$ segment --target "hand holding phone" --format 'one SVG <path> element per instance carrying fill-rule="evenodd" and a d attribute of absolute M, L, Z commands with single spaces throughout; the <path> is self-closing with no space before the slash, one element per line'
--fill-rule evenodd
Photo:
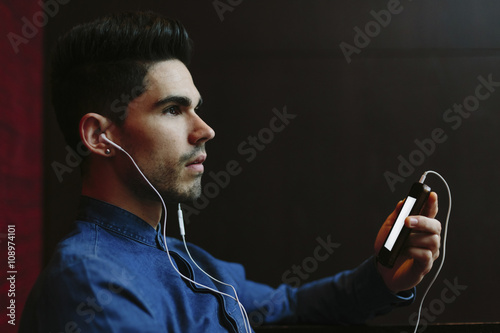
<path fill-rule="evenodd" d="M 403 247 L 409 235 L 411 230 L 404 225 L 404 222 L 407 217 L 411 215 L 419 215 L 428 198 L 431 191 L 431 188 L 425 184 L 418 182 L 413 184 L 395 221 L 391 229 L 378 254 L 377 258 L 380 263 L 388 268 L 392 268 Z"/>

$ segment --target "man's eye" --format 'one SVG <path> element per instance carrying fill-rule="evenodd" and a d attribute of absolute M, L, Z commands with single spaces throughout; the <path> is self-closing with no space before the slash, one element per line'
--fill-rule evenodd
<path fill-rule="evenodd" d="M 179 107 L 177 106 L 171 106 L 164 109 L 163 109 L 162 113 L 164 114 L 168 114 L 177 115 L 181 113 L 181 111 Z"/>

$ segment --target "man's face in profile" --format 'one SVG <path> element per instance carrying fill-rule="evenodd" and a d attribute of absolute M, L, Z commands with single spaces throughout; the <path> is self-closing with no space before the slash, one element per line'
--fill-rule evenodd
<path fill-rule="evenodd" d="M 201 194 L 201 179 L 204 169 L 202 164 L 206 157 L 205 148 L 205 143 L 214 137 L 215 133 L 199 116 L 197 112 L 201 102 L 201 97 L 186 66 L 178 60 L 167 60 L 155 64 L 151 66 L 145 78 L 146 91 L 129 103 L 127 116 L 122 126 L 116 128 L 122 146 L 133 156 L 141 170 L 167 201 L 175 202 L 192 201 Z M 117 171 L 122 182 L 129 185 L 137 195 L 146 196 L 155 195 L 126 156 L 121 156 L 120 164 L 123 166 Z M 154 201 L 159 198 L 151 197 Z"/>

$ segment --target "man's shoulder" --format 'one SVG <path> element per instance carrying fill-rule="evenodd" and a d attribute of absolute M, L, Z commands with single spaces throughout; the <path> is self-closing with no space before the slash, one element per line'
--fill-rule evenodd
<path fill-rule="evenodd" d="M 123 265 L 120 261 L 120 257 L 112 254 L 110 250 L 116 247 L 114 242 L 107 239 L 114 236 L 107 235 L 107 232 L 95 224 L 82 221 L 77 221 L 73 230 L 59 242 L 54 251 L 49 262 L 45 268 L 43 274 L 46 278 L 55 280 L 55 281 L 69 277 L 75 282 L 79 281 L 85 283 L 90 279 L 94 280 L 100 276 L 106 277 L 112 275 L 114 271 L 120 270 L 124 270 Z"/>
<path fill-rule="evenodd" d="M 34 326 L 45 327 L 53 327 L 55 332 L 68 327 L 66 323 L 74 323 L 84 331 L 106 331 L 98 327 L 108 327 L 107 317 L 109 313 L 115 314 L 130 308 L 134 309 L 132 318 L 147 318 L 151 319 L 151 312 L 156 314 L 151 299 L 146 297 L 144 287 L 148 285 L 148 276 L 141 274 L 119 258 L 113 259 L 112 255 L 100 255 L 105 249 L 99 250 L 100 230 L 89 224 L 75 229 L 59 243 L 50 261 L 41 274 L 32 290 L 25 307 L 23 315 L 23 328 L 22 332 L 35 331 Z M 139 317 L 143 312 L 137 311 L 136 306 L 144 310 L 144 317 Z M 134 257 L 129 260 L 134 262 Z"/>
<path fill-rule="evenodd" d="M 95 249 L 97 238 L 96 232 L 90 224 L 82 223 L 75 223 L 73 230 L 62 239 L 57 245 L 45 270 L 45 274 L 56 275 L 73 266 L 78 266 L 89 260 L 92 261 L 97 259 Z"/>

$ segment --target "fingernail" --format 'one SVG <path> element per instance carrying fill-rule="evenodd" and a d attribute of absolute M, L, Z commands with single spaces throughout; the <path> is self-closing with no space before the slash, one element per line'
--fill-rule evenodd
<path fill-rule="evenodd" d="M 415 227 L 418 223 L 418 219 L 416 218 L 411 218 L 410 217 L 409 222 L 410 227 Z"/>

